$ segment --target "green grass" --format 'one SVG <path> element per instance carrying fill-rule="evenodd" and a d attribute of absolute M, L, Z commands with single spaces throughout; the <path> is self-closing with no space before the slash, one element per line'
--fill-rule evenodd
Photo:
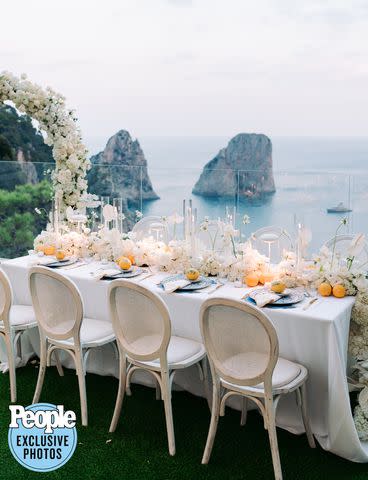
<path fill-rule="evenodd" d="M 125 397 L 122 414 L 117 431 L 109 435 L 108 430 L 113 410 L 118 381 L 114 378 L 88 374 L 86 378 L 89 407 L 89 427 L 82 427 L 78 421 L 78 446 L 72 459 L 61 469 L 47 474 L 35 473 L 22 468 L 12 456 L 8 447 L 7 438 L 9 419 L 9 375 L 0 375 L 0 479 L 17 480 L 38 478 L 57 479 L 117 479 L 121 480 L 154 479 L 160 480 L 171 479 L 189 480 L 212 479 L 273 479 L 273 472 L 267 433 L 263 428 L 261 417 L 255 412 L 251 412 L 245 427 L 239 425 L 240 413 L 227 408 L 226 417 L 221 418 L 210 463 L 207 467 L 200 464 L 206 439 L 210 416 L 207 404 L 205 400 L 184 392 L 173 392 L 173 409 L 176 439 L 176 457 L 170 457 L 168 453 L 163 406 L 161 401 L 155 401 L 155 390 L 133 384 L 132 397 Z M 297 436 L 278 429 L 278 435 L 284 479 L 344 479 L 368 479 L 368 465 L 351 463 L 324 451 L 318 446 L 314 451 L 308 447 L 305 435 Z M 77 378 L 74 371 L 65 371 L 65 378 L 59 377 L 55 368 L 48 368 L 41 401 L 64 404 L 67 409 L 75 410 L 80 420 L 80 413 Z M 18 394 L 18 403 L 26 406 L 31 403 L 38 370 L 34 364 L 17 370 Z"/>

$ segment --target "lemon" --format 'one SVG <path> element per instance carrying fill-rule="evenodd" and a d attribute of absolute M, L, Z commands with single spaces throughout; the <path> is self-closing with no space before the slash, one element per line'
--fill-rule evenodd
<path fill-rule="evenodd" d="M 193 281 L 197 280 L 198 279 L 200 274 L 198 270 L 193 268 L 191 268 L 186 271 L 186 276 L 188 280 Z"/>
<path fill-rule="evenodd" d="M 324 282 L 320 284 L 318 288 L 318 291 L 321 296 L 330 296 L 332 291 L 332 288 L 330 284 L 326 282 Z"/>
<path fill-rule="evenodd" d="M 119 267 L 123 270 L 128 270 L 131 268 L 132 264 L 132 263 L 129 258 L 122 256 L 123 257 L 119 257 L 118 262 Z"/>
<path fill-rule="evenodd" d="M 254 287 L 258 285 L 259 280 L 259 276 L 254 272 L 252 273 L 247 274 L 249 275 L 244 276 L 243 281 L 246 285 L 250 287 Z"/>
<path fill-rule="evenodd" d="M 286 287 L 286 285 L 280 281 L 273 281 L 271 285 L 271 290 L 276 293 L 279 294 L 283 293 Z"/>
<path fill-rule="evenodd" d="M 57 260 L 63 260 L 65 257 L 66 256 L 66 252 L 63 250 L 57 250 L 55 255 Z"/>
<path fill-rule="evenodd" d="M 344 286 L 340 284 L 336 284 L 333 288 L 332 290 L 333 296 L 337 297 L 338 298 L 342 298 L 346 295 L 346 291 Z"/>

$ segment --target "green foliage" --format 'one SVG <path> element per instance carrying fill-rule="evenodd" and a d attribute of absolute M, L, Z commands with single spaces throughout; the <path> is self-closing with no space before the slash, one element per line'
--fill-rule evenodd
<path fill-rule="evenodd" d="M 13 154 L 11 146 L 7 138 L 2 135 L 0 135 L 0 159 L 4 160 L 5 161 L 12 161 L 13 159 Z"/>
<path fill-rule="evenodd" d="M 27 115 L 19 115 L 15 109 L 9 105 L 4 104 L 0 106 L 0 138 L 5 139 L 7 143 L 7 147 L 3 144 L 5 140 L 0 141 L 0 160 L 11 160 L 16 158 L 18 149 L 22 150 L 25 160 L 33 162 L 44 162 L 53 163 L 52 149 L 44 143 L 41 133 L 36 130 L 32 123 L 31 118 Z M 11 150 L 11 154 L 9 159 L 9 146 Z"/>
<path fill-rule="evenodd" d="M 46 212 L 50 211 L 51 205 L 52 191 L 51 186 L 45 179 L 36 185 L 29 184 L 16 186 L 13 191 L 0 190 L 0 257 L 11 258 L 26 254 L 28 249 L 32 249 L 34 237 L 46 226 L 47 220 Z M 35 208 L 39 208 L 42 212 L 40 215 L 35 212 Z"/>

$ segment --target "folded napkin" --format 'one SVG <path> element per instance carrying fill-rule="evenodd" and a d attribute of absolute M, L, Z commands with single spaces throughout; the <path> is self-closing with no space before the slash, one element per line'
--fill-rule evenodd
<path fill-rule="evenodd" d="M 31 258 L 29 262 L 32 265 L 48 266 L 49 265 L 57 262 L 57 261 L 55 257 L 43 256 L 40 257 L 36 256 Z"/>
<path fill-rule="evenodd" d="M 260 308 L 264 307 L 266 305 L 274 302 L 280 298 L 280 296 L 274 293 L 270 292 L 271 293 L 265 292 L 261 292 L 257 293 L 257 292 L 252 295 L 253 300 L 255 301 L 257 306 Z"/>
<path fill-rule="evenodd" d="M 175 279 L 177 280 L 173 280 L 167 281 L 162 284 L 165 292 L 170 293 L 171 293 L 192 283 L 188 280 L 184 279 Z"/>
<path fill-rule="evenodd" d="M 99 280 L 105 277 L 111 277 L 116 276 L 122 273 L 122 271 L 115 268 L 111 269 L 108 269 L 100 271 L 95 272 L 92 276 L 93 279 Z"/>

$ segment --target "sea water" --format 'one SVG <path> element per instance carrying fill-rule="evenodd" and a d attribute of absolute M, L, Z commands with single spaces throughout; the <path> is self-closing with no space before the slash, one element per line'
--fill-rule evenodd
<path fill-rule="evenodd" d="M 237 226 L 242 228 L 242 235 L 248 235 L 262 226 L 277 225 L 284 227 L 292 234 L 295 229 L 295 224 L 301 222 L 311 229 L 313 234 L 311 248 L 315 250 L 333 235 L 342 217 L 348 216 L 348 226 L 339 233 L 368 232 L 368 138 L 344 138 L 280 137 L 272 138 L 273 150 L 273 164 L 276 189 L 276 193 L 256 201 L 235 198 L 206 198 L 192 194 L 192 189 L 198 179 L 204 165 L 216 155 L 220 149 L 226 146 L 230 138 L 226 137 L 142 137 L 140 142 L 148 162 L 149 167 L 148 171 L 155 191 L 160 196 L 159 200 L 142 203 L 145 215 L 167 215 L 174 212 L 182 213 L 182 199 L 192 198 L 200 219 L 207 215 L 213 218 L 224 217 L 226 205 L 230 208 L 236 207 L 237 215 Z M 327 214 L 327 207 L 336 206 L 340 201 L 354 210 L 350 215 Z M 251 222 L 248 226 L 240 225 L 243 214 L 248 214 L 251 218 Z"/>

